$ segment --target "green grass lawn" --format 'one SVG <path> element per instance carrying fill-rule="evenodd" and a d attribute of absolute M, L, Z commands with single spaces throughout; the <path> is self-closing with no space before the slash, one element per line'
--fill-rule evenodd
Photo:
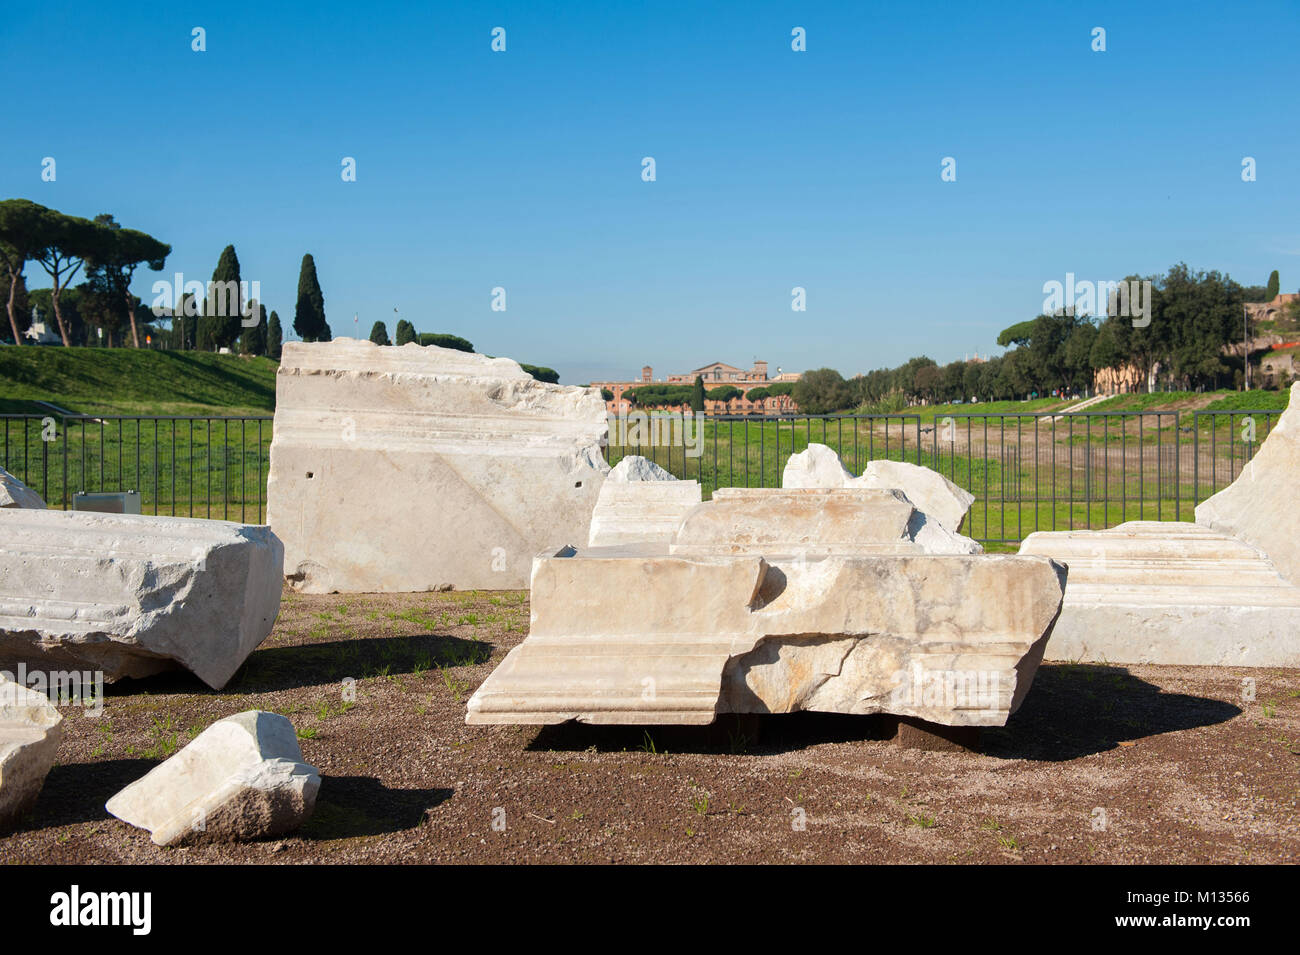
<path fill-rule="evenodd" d="M 9 347 L 0 347 L 0 413 L 47 413 L 31 402 L 46 401 L 76 413 L 90 414 L 163 415 L 214 415 L 233 416 L 270 414 L 274 410 L 276 361 L 210 353 L 121 348 Z"/>

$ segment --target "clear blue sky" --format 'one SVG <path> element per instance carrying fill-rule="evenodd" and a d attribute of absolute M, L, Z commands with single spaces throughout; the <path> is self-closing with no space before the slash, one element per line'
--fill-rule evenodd
<path fill-rule="evenodd" d="M 1300 284 L 1300 3 L 1190 3 L 525 3 L 99 4 L 6 4 L 0 29 L 0 65 L 11 100 L 0 141 L 0 197 L 26 197 L 83 217 L 106 212 L 173 245 L 166 271 L 206 282 L 227 242 L 289 330 L 301 254 L 314 253 L 334 335 L 366 334 L 376 318 L 394 325 L 394 306 L 420 330 L 460 333 L 483 351 L 557 368 L 566 383 L 633 376 L 648 362 L 659 377 L 719 359 L 744 366 L 757 356 L 791 371 L 830 365 L 849 375 L 925 353 L 941 362 L 993 349 L 999 329 L 1039 313 L 1044 281 L 1162 272 L 1179 260 L 1261 285 L 1275 267 L 1287 292 Z M 156 274 L 143 271 L 133 289 L 149 302 Z M 790 311 L 791 287 L 807 288 L 808 311 Z M 957 182 L 940 182 L 942 157 L 957 158 Z M 191 52 L 191 27 L 207 29 L 207 53 Z M 489 310 L 492 287 L 507 288 L 507 312 Z M 358 182 L 340 180 L 342 157 L 357 158 Z M 793 26 L 807 28 L 807 53 L 790 50 Z M 40 181 L 42 157 L 56 157 L 57 182 Z M 1256 157 L 1258 181 L 1241 182 L 1242 157 Z M 656 157 L 657 182 L 641 181 L 641 157 Z M 507 52 L 489 50 L 494 26 L 507 28 Z M 1107 29 L 1107 52 L 1091 52 L 1092 27 Z"/>

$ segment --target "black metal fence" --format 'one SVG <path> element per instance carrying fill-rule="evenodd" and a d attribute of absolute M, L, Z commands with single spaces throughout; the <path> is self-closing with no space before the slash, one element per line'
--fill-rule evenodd
<path fill-rule="evenodd" d="M 612 465 L 626 455 L 641 454 L 681 478 L 701 480 L 706 498 L 719 486 L 778 487 L 788 458 L 814 442 L 830 446 L 855 475 L 876 459 L 902 460 L 932 468 L 975 496 L 964 532 L 989 545 L 1012 545 L 1033 531 L 1098 528 L 1133 520 L 1194 520 L 1194 505 L 1231 483 L 1270 432 L 1281 412 L 1275 410 L 1043 413 L 983 413 L 801 416 L 763 419 L 734 416 L 708 416 L 692 430 L 683 423 L 688 440 L 654 441 L 653 428 L 612 428 L 607 458 Z"/>
<path fill-rule="evenodd" d="M 1273 429 L 1279 410 L 1237 411 L 1149 411 L 1054 414 L 841 415 L 768 418 L 725 416 L 642 415 L 629 426 L 629 419 L 612 419 L 606 457 L 612 465 L 628 454 L 642 454 L 681 478 L 701 480 L 706 498 L 718 487 L 778 487 L 788 458 L 814 442 L 830 446 L 855 475 L 880 458 L 930 466 L 976 497 L 964 532 L 989 545 L 1011 545 L 1033 531 L 1105 527 L 1131 520 L 1193 520 L 1195 505 L 1231 482 Z M 77 492 L 139 491 L 144 513 L 263 522 L 272 417 L 57 416 L 0 415 L 0 464 L 41 495 L 51 507 L 69 508 Z"/>
<path fill-rule="evenodd" d="M 69 509 L 77 492 L 138 491 L 144 513 L 188 516 L 259 523 L 265 519 L 266 484 L 272 417 L 215 417 L 43 415 L 0 415 L 0 465 L 40 494 L 50 507 Z"/>

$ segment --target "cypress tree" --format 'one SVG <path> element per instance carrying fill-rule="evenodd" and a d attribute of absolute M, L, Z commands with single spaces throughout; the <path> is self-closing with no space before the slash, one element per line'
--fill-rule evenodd
<path fill-rule="evenodd" d="M 205 316 L 199 321 L 201 346 L 215 350 L 233 345 L 242 333 L 240 289 L 240 265 L 233 245 L 228 245 L 223 249 L 213 275 L 208 299 L 203 310 Z"/>
<path fill-rule="evenodd" d="M 693 412 L 697 414 L 702 413 L 705 407 L 705 391 L 702 376 L 697 375 L 693 388 L 690 403 Z"/>
<path fill-rule="evenodd" d="M 1270 275 L 1267 286 L 1266 300 L 1270 302 L 1276 298 L 1280 291 L 1280 279 L 1278 271 L 1274 270 Z"/>
<path fill-rule="evenodd" d="M 280 320 L 276 312 L 272 310 L 268 323 L 266 341 L 266 356 L 279 362 L 281 356 L 282 338 L 282 330 Z"/>
<path fill-rule="evenodd" d="M 330 341 L 332 337 L 325 316 L 323 296 L 319 283 L 313 257 L 310 253 L 304 255 L 301 264 L 293 329 L 304 342 Z"/>
<path fill-rule="evenodd" d="M 376 321 L 373 326 L 368 340 L 377 345 L 386 346 L 391 345 L 385 323 L 381 321 Z"/>
<path fill-rule="evenodd" d="M 244 328 L 240 343 L 240 353 L 257 356 L 265 355 L 267 350 L 267 313 L 263 304 L 257 302 L 258 320 L 256 325 Z"/>
<path fill-rule="evenodd" d="M 413 325 L 405 319 L 399 319 L 396 330 L 395 344 L 400 346 L 416 340 L 416 334 Z"/>

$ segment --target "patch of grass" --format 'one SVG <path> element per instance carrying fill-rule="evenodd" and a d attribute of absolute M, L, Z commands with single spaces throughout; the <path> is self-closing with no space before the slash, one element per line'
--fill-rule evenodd
<path fill-rule="evenodd" d="M 937 824 L 936 816 L 928 816 L 923 813 L 917 814 L 909 814 L 908 817 L 909 824 L 925 829 L 932 828 Z"/>
<path fill-rule="evenodd" d="M 277 361 L 203 352 L 118 348 L 13 347 L 0 349 L 0 400 L 47 401 L 74 412 L 105 414 L 265 414 L 274 410 Z"/>

